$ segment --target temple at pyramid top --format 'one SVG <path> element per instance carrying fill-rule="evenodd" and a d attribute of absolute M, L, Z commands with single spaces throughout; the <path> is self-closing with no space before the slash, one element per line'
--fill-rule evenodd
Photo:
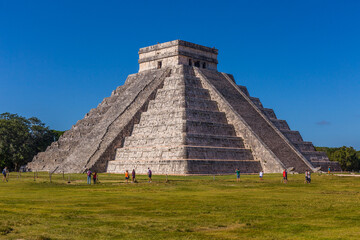
<path fill-rule="evenodd" d="M 192 66 L 205 69 L 213 70 L 217 70 L 217 59 L 218 51 L 217 49 L 204 46 L 188 42 L 181 40 L 175 40 L 173 41 L 167 42 L 147 47 L 141 48 L 139 51 L 139 72 L 152 69 L 161 69 L 161 68 L 179 65 L 185 65 Z"/>

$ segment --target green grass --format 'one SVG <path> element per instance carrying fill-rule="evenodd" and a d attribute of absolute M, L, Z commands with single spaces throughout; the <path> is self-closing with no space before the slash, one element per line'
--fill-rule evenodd
<path fill-rule="evenodd" d="M 63 181 L 62 174 L 52 176 L 52 184 L 46 173 L 40 173 L 34 182 L 33 173 L 22 174 L 19 178 L 17 173 L 12 173 L 8 183 L 0 182 L 0 239 L 210 239 L 359 239 L 360 227 L 360 178 L 331 176 L 312 174 L 312 185 L 304 184 L 304 175 L 289 175 L 289 184 L 281 184 L 281 174 L 266 174 L 261 182 L 256 175 L 242 175 L 240 184 L 234 181 L 234 176 L 216 176 L 215 181 L 212 176 L 169 176 L 169 182 L 165 183 L 165 176 L 154 176 L 152 184 L 147 183 L 145 176 L 138 176 L 139 184 L 124 183 L 124 175 L 100 174 L 98 185 L 86 185 L 86 174 L 71 174 L 71 184 L 67 184 L 68 174 Z"/>

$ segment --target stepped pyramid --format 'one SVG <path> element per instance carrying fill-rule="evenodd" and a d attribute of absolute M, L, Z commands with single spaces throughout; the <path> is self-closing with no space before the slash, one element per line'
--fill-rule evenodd
<path fill-rule="evenodd" d="M 244 173 L 253 173 L 262 170 L 266 172 L 280 172 L 286 168 L 293 168 L 298 172 L 324 170 L 329 166 L 334 170 L 341 170 L 337 163 L 329 161 L 325 153 L 316 151 L 311 142 L 304 142 L 299 132 L 290 130 L 286 121 L 277 119 L 273 110 L 264 108 L 259 99 L 249 95 L 246 87 L 237 85 L 232 75 L 217 71 L 217 56 L 219 50 L 179 40 L 178 40 L 139 49 L 139 72 L 128 76 L 124 85 L 119 87 L 107 98 L 88 113 L 44 152 L 39 153 L 28 166 L 30 170 L 60 172 L 83 172 L 88 168 L 99 172 L 122 173 L 126 170 L 136 169 L 137 173 L 146 173 L 148 166 L 157 174 L 220 174 L 233 173 L 237 167 Z"/>

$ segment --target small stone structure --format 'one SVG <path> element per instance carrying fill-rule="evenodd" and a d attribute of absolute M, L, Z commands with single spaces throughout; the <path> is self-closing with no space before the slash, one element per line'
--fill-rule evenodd
<path fill-rule="evenodd" d="M 124 85 L 117 88 L 110 97 L 104 99 L 97 108 L 91 110 L 56 142 L 49 146 L 46 151 L 38 154 L 28 166 L 31 170 L 61 172 L 83 172 L 88 168 L 99 172 L 122 173 L 126 170 L 136 169 L 137 173 L 145 173 L 149 166 L 156 174 L 222 174 L 233 173 L 237 167 L 244 173 L 253 173 L 262 170 L 266 172 L 280 172 L 285 168 L 292 168 L 299 173 L 308 170 L 315 171 L 319 169 L 326 170 L 329 165 L 335 170 L 340 170 L 339 164 L 329 161 L 325 153 L 316 151 L 311 142 L 304 142 L 299 132 L 290 130 L 286 121 L 277 119 L 273 110 L 264 107 L 258 98 L 251 97 L 245 87 L 236 85 L 233 75 L 217 72 L 217 49 L 178 40 L 139 49 L 139 73 L 129 75 Z"/>

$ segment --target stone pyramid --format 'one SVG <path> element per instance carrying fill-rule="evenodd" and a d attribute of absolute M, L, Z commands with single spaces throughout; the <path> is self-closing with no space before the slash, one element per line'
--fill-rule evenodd
<path fill-rule="evenodd" d="M 110 97 L 104 99 L 97 108 L 91 110 L 56 142 L 49 146 L 46 151 L 38 154 L 28 166 L 30 170 L 60 172 L 83 172 L 88 168 L 99 172 L 122 173 L 126 170 L 136 169 L 137 173 L 146 173 L 148 166 L 157 174 L 222 174 L 233 173 L 237 167 L 244 173 L 254 173 L 263 170 L 267 172 L 280 172 L 286 168 L 292 168 L 297 172 L 324 170 L 329 166 L 334 170 L 340 170 L 339 164 L 329 161 L 325 153 L 316 151 L 311 142 L 304 142 L 298 131 L 292 131 L 284 120 L 277 119 L 273 110 L 264 108 L 259 99 L 250 96 L 245 86 L 237 86 L 232 75 L 217 71 L 217 56 L 219 50 L 179 40 L 177 40 L 140 49 L 139 54 L 140 73 L 129 75 L 124 85 L 117 88 Z"/>

